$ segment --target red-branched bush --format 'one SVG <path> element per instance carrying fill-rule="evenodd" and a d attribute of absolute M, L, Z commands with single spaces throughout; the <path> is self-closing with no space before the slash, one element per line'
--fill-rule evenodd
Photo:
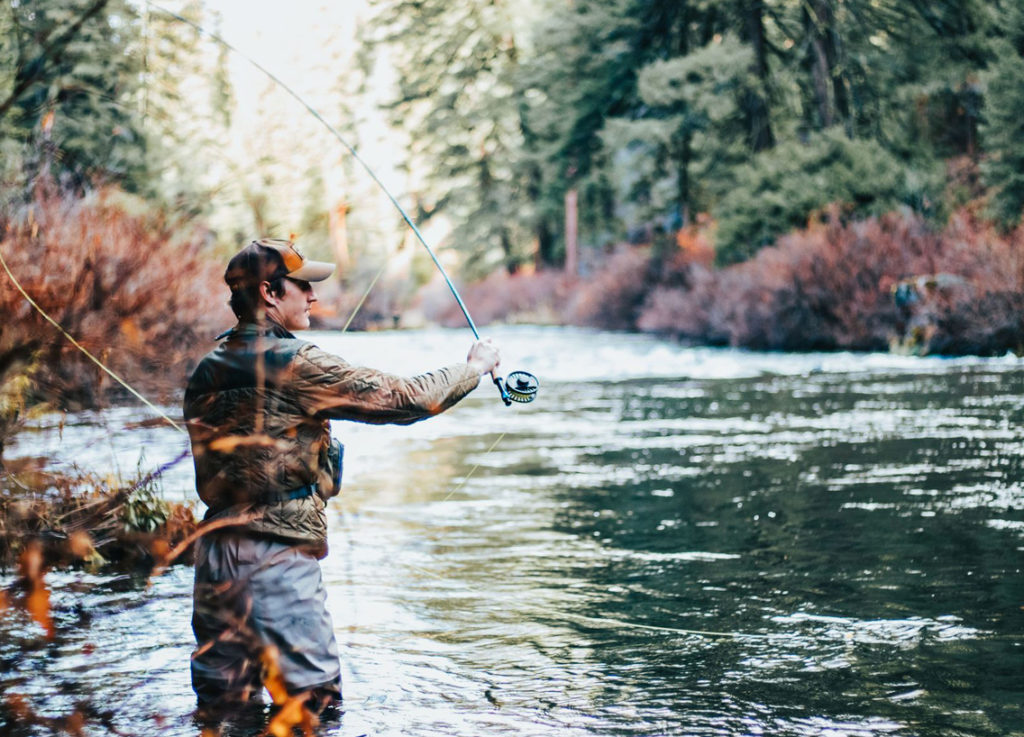
<path fill-rule="evenodd" d="M 647 249 L 623 247 L 612 252 L 599 271 L 577 285 L 566 307 L 567 321 L 573 324 L 616 330 L 632 329 L 643 306 L 651 277 L 651 264 Z"/>
<path fill-rule="evenodd" d="M 202 257 L 205 232 L 153 211 L 117 189 L 101 189 L 84 197 L 59 194 L 53 186 L 39 186 L 31 202 L 1 214 L 0 250 L 12 274 L 42 309 L 97 358 L 139 390 L 164 400 L 182 387 L 192 361 L 211 348 L 214 331 L 232 321 L 221 276 L 222 266 Z M 36 396 L 65 405 L 91 405 L 122 389 L 31 306 L 6 273 L 0 270 L 0 383 L 18 373 L 30 372 Z"/>
<path fill-rule="evenodd" d="M 917 216 L 904 213 L 846 223 L 837 210 L 827 213 L 826 220 L 784 237 L 748 261 L 721 269 L 714 269 L 708 222 L 679 231 L 671 250 L 623 246 L 613 249 L 586 279 L 573 280 L 555 272 L 509 275 L 503 271 L 462 289 L 465 300 L 479 325 L 499 321 L 557 322 L 616 330 L 636 329 L 670 335 L 693 343 L 736 346 L 765 350 L 884 350 L 894 345 L 921 353 L 994 354 L 1024 350 L 1024 227 L 1005 236 L 964 209 L 939 231 Z M 464 325 L 464 318 L 439 279 L 421 294 L 424 318 L 447 325 Z"/>
<path fill-rule="evenodd" d="M 1019 349 L 1022 343 L 1020 307 L 1024 299 L 1024 229 L 1005 237 L 963 212 L 939 233 L 915 216 L 898 214 L 847 224 L 836 219 L 781 238 L 775 247 L 763 249 L 750 261 L 716 271 L 700 264 L 691 264 L 684 286 L 658 286 L 651 290 L 636 325 L 639 329 L 670 334 L 694 341 L 775 350 L 879 350 L 904 337 L 909 327 L 922 327 L 920 351 L 952 353 L 996 353 Z M 894 289 L 907 281 L 913 293 L 904 305 L 894 299 Z"/>
<path fill-rule="evenodd" d="M 502 270 L 490 275 L 481 281 L 459 287 L 460 294 L 476 324 L 483 325 L 499 322 L 518 322 L 547 323 L 556 322 L 563 309 L 569 287 L 563 273 L 551 271 L 509 274 Z M 465 318 L 443 280 L 438 276 L 421 293 L 420 308 L 425 319 L 450 327 L 466 325 Z"/>

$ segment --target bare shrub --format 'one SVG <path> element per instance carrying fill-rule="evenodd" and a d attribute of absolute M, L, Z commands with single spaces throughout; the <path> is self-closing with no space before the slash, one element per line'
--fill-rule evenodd
<path fill-rule="evenodd" d="M 562 272 L 550 271 L 508 273 L 504 270 L 498 270 L 481 281 L 459 287 L 459 291 L 476 324 L 483 325 L 499 322 L 514 323 L 548 323 L 557 322 L 567 300 L 568 284 Z M 466 320 L 443 280 L 439 275 L 421 293 L 419 305 L 425 319 L 450 327 L 465 326 Z"/>
<path fill-rule="evenodd" d="M 927 324 L 921 352 L 988 353 L 1017 349 L 1023 344 L 1019 317 L 1024 268 L 1021 230 L 1006 238 L 965 211 L 957 214 L 943 231 L 934 231 L 918 216 L 896 213 L 844 225 L 837 216 L 781 238 L 774 247 L 763 249 L 749 261 L 716 271 L 691 264 L 686 285 L 665 285 L 652 289 L 637 322 L 639 329 L 668 334 L 698 342 L 774 350 L 883 350 L 916 325 Z M 911 307 L 901 306 L 892 297 L 897 286 L 915 277 L 929 284 L 942 281 L 952 286 L 920 296 Z"/>
<path fill-rule="evenodd" d="M 202 258 L 201 252 L 207 237 L 202 230 L 174 220 L 114 188 L 103 188 L 84 197 L 62 195 L 52 186 L 39 186 L 30 202 L 2 214 L 1 250 L 11 271 L 30 296 L 79 343 L 135 387 L 164 399 L 180 390 L 192 361 L 212 347 L 213 332 L 233 321 L 227 307 L 220 266 Z M 39 314 L 16 288 L 6 273 L 0 273 L 0 380 L 16 371 L 31 371 L 35 394 L 63 405 L 94 405 L 118 386 Z"/>
<path fill-rule="evenodd" d="M 82 473 L 66 474 L 15 468 L 0 487 L 0 570 L 6 570 L 14 564 L 31 541 L 41 541 L 44 560 L 48 566 L 86 565 L 95 569 L 106 566 L 148 569 L 197 529 L 191 506 L 163 500 L 152 474 L 134 479 L 123 480 Z M 184 563 L 190 560 L 191 550 L 179 560 Z"/>
<path fill-rule="evenodd" d="M 602 268 L 585 281 L 578 284 L 566 308 L 566 318 L 573 324 L 616 330 L 633 329 L 649 289 L 650 269 L 649 249 L 623 246 L 610 253 Z"/>

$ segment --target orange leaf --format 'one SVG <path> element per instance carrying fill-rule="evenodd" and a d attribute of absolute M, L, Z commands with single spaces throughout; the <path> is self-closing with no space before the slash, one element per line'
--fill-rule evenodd
<path fill-rule="evenodd" d="M 165 560 L 171 549 L 170 543 L 164 538 L 154 538 L 149 542 L 150 551 L 154 558 L 158 560 Z"/>
<path fill-rule="evenodd" d="M 268 725 L 267 732 L 275 737 L 291 737 L 293 729 L 297 726 L 301 727 L 303 734 L 310 737 L 315 723 L 315 717 L 305 706 L 309 693 L 303 692 L 287 700 Z"/>
<path fill-rule="evenodd" d="M 279 649 L 272 645 L 268 645 L 260 652 L 260 658 L 263 669 L 263 681 L 275 704 L 281 705 L 287 702 L 289 698 L 286 684 L 279 666 Z"/>
<path fill-rule="evenodd" d="M 85 726 L 86 722 L 85 717 L 79 710 L 74 710 L 66 719 L 63 730 L 73 737 L 82 737 L 85 733 Z"/>
<path fill-rule="evenodd" d="M 143 341 L 142 334 L 133 318 L 127 317 L 120 322 L 120 329 L 123 334 L 131 345 L 138 345 Z"/>
<path fill-rule="evenodd" d="M 25 602 L 26 608 L 31 616 L 46 632 L 49 639 L 55 635 L 55 628 L 50 613 L 50 595 L 43 578 L 43 561 L 42 546 L 37 540 L 33 540 L 26 546 L 19 559 L 19 570 L 26 583 L 28 590 Z"/>
<path fill-rule="evenodd" d="M 55 628 L 50 613 L 50 600 L 49 591 L 43 586 L 31 591 L 26 598 L 26 607 L 29 613 L 36 622 L 46 631 L 48 639 L 52 639 L 55 634 Z"/>
<path fill-rule="evenodd" d="M 84 559 L 89 558 L 95 551 L 89 534 L 82 530 L 78 530 L 71 533 L 68 538 L 68 546 L 73 555 L 79 558 Z"/>
<path fill-rule="evenodd" d="M 7 694 L 6 701 L 7 707 L 17 721 L 29 721 L 34 715 L 24 696 L 15 693 Z"/>
<path fill-rule="evenodd" d="M 231 453 L 239 447 L 273 447 L 277 444 L 276 440 L 264 434 L 254 434 L 256 435 L 238 436 L 227 436 L 213 440 L 208 444 L 208 448 L 216 452 L 227 453 Z"/>

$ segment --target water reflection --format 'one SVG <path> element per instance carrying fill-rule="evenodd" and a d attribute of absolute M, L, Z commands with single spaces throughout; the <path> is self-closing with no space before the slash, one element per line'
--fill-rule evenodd
<path fill-rule="evenodd" d="M 517 328 L 500 337 L 541 376 L 543 395 L 533 404 L 508 412 L 482 390 L 454 414 L 412 428 L 338 427 L 353 459 L 346 493 L 331 508 L 331 552 L 324 571 L 345 665 L 346 715 L 325 734 L 502 735 L 1007 735 L 1024 731 L 1019 703 L 1024 695 L 1024 516 L 1019 432 L 1024 406 L 1024 373 L 1011 361 L 918 362 L 887 357 L 777 356 L 681 349 L 644 338 Z M 56 715 L 83 693 L 117 706 L 117 725 L 130 733 L 195 734 L 187 676 L 189 571 L 175 571 L 149 590 L 132 581 L 55 577 L 62 635 L 56 649 L 20 650 L 30 632 L 7 614 L 0 646 L 2 688 L 27 693 Z M 326 337 L 334 350 L 380 366 L 421 340 L 423 368 L 465 336 L 428 332 L 402 336 Z M 609 381 L 585 374 L 579 357 L 593 354 L 606 364 Z"/>

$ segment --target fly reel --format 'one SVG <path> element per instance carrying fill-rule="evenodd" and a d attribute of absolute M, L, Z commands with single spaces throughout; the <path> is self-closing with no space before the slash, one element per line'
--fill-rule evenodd
<path fill-rule="evenodd" d="M 524 371 L 512 371 L 504 381 L 501 377 L 494 377 L 494 383 L 498 388 L 502 399 L 506 406 L 510 406 L 512 402 L 529 403 L 535 399 L 539 386 L 539 380 L 533 375 Z"/>

